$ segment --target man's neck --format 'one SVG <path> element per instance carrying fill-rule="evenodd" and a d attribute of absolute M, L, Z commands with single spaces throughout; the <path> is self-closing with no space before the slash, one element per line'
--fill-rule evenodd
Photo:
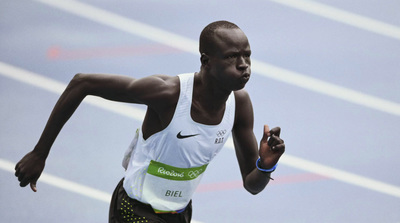
<path fill-rule="evenodd" d="M 201 104 L 205 108 L 210 111 L 217 110 L 224 108 L 226 102 L 231 92 L 224 89 L 220 86 L 205 73 L 201 71 L 195 74 L 194 83 L 193 96 L 193 100 Z"/>

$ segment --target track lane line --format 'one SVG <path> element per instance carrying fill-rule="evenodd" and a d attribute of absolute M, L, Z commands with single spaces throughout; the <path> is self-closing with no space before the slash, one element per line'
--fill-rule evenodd
<path fill-rule="evenodd" d="M 345 171 L 334 168 L 287 154 L 286 154 L 280 159 L 280 163 L 294 168 L 299 169 L 327 177 L 356 186 L 372 190 L 381 193 L 400 198 L 400 187 L 365 177 Z M 13 79 L 26 84 L 32 85 L 41 89 L 60 95 L 67 85 L 62 83 L 32 72 L 4 63 L 0 61 L 0 75 Z M 126 104 L 120 103 L 109 103 L 109 101 L 99 98 L 92 97 L 84 99 L 83 103 L 88 103 L 92 105 L 118 114 L 138 121 L 142 121 L 145 111 L 141 109 L 132 107 Z M 230 138 L 224 147 L 234 150 L 233 140 Z"/>
<path fill-rule="evenodd" d="M 400 116 L 400 103 L 395 102 L 371 95 L 324 81 L 311 77 L 309 77 L 303 74 L 265 63 L 257 61 L 252 61 L 252 70 L 263 76 L 292 85 L 334 98 L 375 110 L 397 116 Z"/>
<path fill-rule="evenodd" d="M 4 63 L 0 61 L 0 74 L 11 79 L 13 79 L 23 83 L 31 85 L 50 92 L 56 94 L 61 95 L 67 86 L 67 84 L 46 77 L 27 70 Z M 115 113 L 131 118 L 138 120 L 143 120 L 145 114 L 145 110 L 137 108 L 132 105 L 128 105 L 120 102 L 114 102 L 102 99 L 98 97 L 89 96 L 85 98 L 84 103 L 90 104 Z"/>
<path fill-rule="evenodd" d="M 268 0 L 276 3 L 290 7 L 312 14 L 345 24 L 361 29 L 395 39 L 400 40 L 400 28 L 394 25 L 389 24 L 364 16 L 353 13 L 314 1 L 308 0 Z"/>
<path fill-rule="evenodd" d="M 110 203 L 112 194 L 90 187 L 68 180 L 58 177 L 54 175 L 43 172 L 39 178 L 40 182 L 71 192 L 75 193 L 103 202 Z M 9 172 L 14 173 L 14 168 L 16 164 L 7 160 L 0 158 L 0 169 L 2 169 Z M 203 223 L 199 221 L 192 220 L 193 223 Z"/>
<path fill-rule="evenodd" d="M 41 3 L 90 20 L 130 34 L 136 35 L 183 51 L 195 55 L 199 55 L 198 48 L 198 42 L 162 29 L 139 22 L 84 3 L 73 0 L 35 0 Z M 282 68 L 260 61 L 256 59 L 252 59 L 252 71 L 257 74 L 298 87 L 353 103 L 394 115 L 400 116 L 400 104 L 383 99 L 360 92 L 324 81 L 296 72 Z"/>
<path fill-rule="evenodd" d="M 97 200 L 110 203 L 111 199 L 111 194 L 97 189 L 80 184 L 43 172 L 39 178 L 40 182 L 54 186 L 67 191 L 76 193 Z M 7 160 L 0 158 L 0 169 L 13 173 L 15 172 L 14 168 L 16 164 Z"/>

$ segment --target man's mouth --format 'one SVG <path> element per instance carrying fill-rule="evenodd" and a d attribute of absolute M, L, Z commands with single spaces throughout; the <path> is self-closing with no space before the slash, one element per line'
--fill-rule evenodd
<path fill-rule="evenodd" d="M 248 73 L 246 73 L 242 75 L 241 78 L 242 80 L 247 81 L 249 80 L 250 76 L 250 74 Z"/>

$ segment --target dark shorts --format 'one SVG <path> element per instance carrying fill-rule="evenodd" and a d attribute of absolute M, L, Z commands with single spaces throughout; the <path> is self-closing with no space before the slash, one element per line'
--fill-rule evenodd
<path fill-rule="evenodd" d="M 191 220 L 192 212 L 192 208 L 191 201 L 183 212 L 174 214 L 156 214 L 150 205 L 142 203 L 136 200 L 129 197 L 125 191 L 123 187 L 123 178 L 117 186 L 113 193 L 111 202 L 110 206 L 109 219 L 109 223 L 189 223 Z"/>

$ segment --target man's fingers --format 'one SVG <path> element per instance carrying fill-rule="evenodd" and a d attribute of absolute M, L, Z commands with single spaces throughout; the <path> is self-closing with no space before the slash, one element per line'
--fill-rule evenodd
<path fill-rule="evenodd" d="M 270 132 L 269 127 L 268 125 L 264 125 L 264 131 L 263 135 L 262 140 L 267 141 L 269 136 L 270 136 Z"/>
<path fill-rule="evenodd" d="M 280 140 L 278 136 L 274 135 L 271 135 L 268 141 L 268 145 L 271 147 L 276 145 L 279 144 L 279 140 Z"/>
<path fill-rule="evenodd" d="M 275 127 L 269 131 L 271 135 L 275 135 L 279 137 L 280 136 L 281 128 L 279 127 Z"/>
<path fill-rule="evenodd" d="M 21 167 L 20 166 L 20 162 L 19 162 L 15 165 L 15 169 L 16 173 L 15 171 L 15 176 L 18 177 L 19 176 Z"/>
<path fill-rule="evenodd" d="M 31 186 L 32 191 L 37 192 L 36 181 L 30 183 L 30 188 Z"/>
<path fill-rule="evenodd" d="M 15 166 L 15 170 L 17 170 L 19 167 L 20 162 L 18 162 Z"/>
<path fill-rule="evenodd" d="M 19 167 L 17 170 L 16 168 L 15 176 L 18 177 L 20 172 L 20 171 Z"/>
<path fill-rule="evenodd" d="M 28 179 L 22 179 L 20 180 L 19 178 L 20 184 L 20 186 L 23 187 L 27 186 L 29 184 L 30 180 Z"/>
<path fill-rule="evenodd" d="M 264 125 L 264 132 L 262 140 L 265 144 L 266 141 L 268 145 L 271 150 L 275 152 L 282 152 L 282 154 L 285 150 L 285 148 L 284 139 L 283 141 L 280 137 L 281 128 L 280 127 L 276 127 L 270 130 L 269 129 L 268 125 Z"/>
<path fill-rule="evenodd" d="M 280 144 L 283 144 L 284 142 L 284 140 L 283 140 L 277 136 L 275 135 L 271 135 L 271 136 L 268 141 L 268 145 L 272 148 L 271 149 L 276 146 Z"/>
<path fill-rule="evenodd" d="M 18 173 L 18 177 L 17 175 L 18 179 L 18 181 L 22 182 L 25 178 L 24 176 L 26 176 L 22 173 Z"/>
<path fill-rule="evenodd" d="M 36 184 L 37 180 L 38 179 L 34 180 L 27 178 L 18 178 L 18 179 L 20 182 L 20 186 L 23 187 L 28 186 L 26 185 L 30 184 L 30 189 L 31 187 L 32 191 L 37 192 L 37 189 Z"/>
<path fill-rule="evenodd" d="M 274 146 L 271 147 L 271 150 L 276 151 L 284 152 L 285 150 L 285 144 L 284 143 Z"/>

